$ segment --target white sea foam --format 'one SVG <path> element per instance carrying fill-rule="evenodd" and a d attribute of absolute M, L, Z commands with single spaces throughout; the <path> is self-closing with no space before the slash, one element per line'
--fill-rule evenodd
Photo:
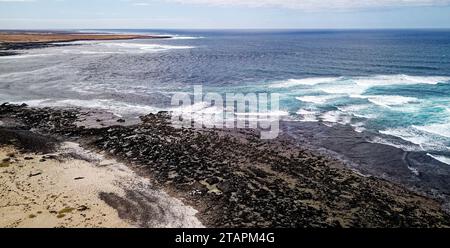
<path fill-rule="evenodd" d="M 447 123 L 443 124 L 434 124 L 423 126 L 413 126 L 414 128 L 422 131 L 425 132 L 448 138 L 450 138 L 450 123 Z"/>
<path fill-rule="evenodd" d="M 371 106 L 368 104 L 357 104 L 353 105 L 350 105 L 346 106 L 338 107 L 339 110 L 343 112 L 350 112 L 352 113 L 361 111 L 369 108 Z"/>
<path fill-rule="evenodd" d="M 246 113 L 235 112 L 219 106 L 212 106 L 207 102 L 196 103 L 191 105 L 172 108 L 170 111 L 178 115 L 183 114 L 191 114 L 195 115 L 208 114 L 219 114 L 228 112 L 232 112 L 234 116 L 243 117 L 250 116 L 256 117 L 260 116 L 261 117 L 278 117 L 287 116 L 290 114 L 286 111 L 278 111 L 256 112 L 244 112 Z"/>
<path fill-rule="evenodd" d="M 326 93 L 331 94 L 361 95 L 367 90 L 373 87 L 377 86 L 400 85 L 428 84 L 449 83 L 450 81 L 450 77 L 428 76 L 412 76 L 401 74 L 396 75 L 380 75 L 361 77 L 316 77 L 300 79 L 291 79 L 284 81 L 272 83 L 269 87 L 274 88 L 288 88 L 301 85 L 311 86 Z"/>
<path fill-rule="evenodd" d="M 299 115 L 303 118 L 301 121 L 306 122 L 318 122 L 317 115 L 319 114 L 316 112 L 303 109 L 301 109 L 296 113 Z"/>
<path fill-rule="evenodd" d="M 393 142 L 392 140 L 388 140 L 380 137 L 373 137 L 369 140 L 368 140 L 369 142 L 374 143 L 386 145 L 394 147 L 401 149 L 405 151 L 420 151 L 424 150 L 419 146 L 415 145 L 407 145 L 403 143 Z"/>
<path fill-rule="evenodd" d="M 365 124 L 362 122 L 357 122 L 359 123 L 351 124 L 351 125 L 354 129 L 356 132 L 361 133 L 367 130 L 366 129 L 364 126 Z"/>
<path fill-rule="evenodd" d="M 393 136 L 400 138 L 404 140 L 412 143 L 418 145 L 423 148 L 422 145 L 427 143 L 428 141 L 429 143 L 429 138 L 414 130 L 410 128 L 396 128 L 392 129 L 389 129 L 381 131 L 378 131 L 382 134 Z"/>
<path fill-rule="evenodd" d="M 189 40 L 202 39 L 206 37 L 197 36 L 199 37 L 191 36 L 171 36 L 173 37 L 169 39 L 176 40 Z"/>
<path fill-rule="evenodd" d="M 367 88 L 362 87 L 358 87 L 357 85 L 352 82 L 344 84 L 342 84 L 337 83 L 335 84 L 326 85 L 318 87 L 318 91 L 319 90 L 328 94 L 338 94 L 350 96 L 355 95 L 360 95 L 364 93 L 367 89 Z"/>
<path fill-rule="evenodd" d="M 375 119 L 379 117 L 380 116 L 376 113 L 353 113 L 351 114 L 355 117 L 367 119 Z"/>
<path fill-rule="evenodd" d="M 98 51 L 80 51 L 68 50 L 64 50 L 63 53 L 70 54 L 75 54 L 73 53 L 78 54 L 88 55 L 105 54 L 116 54 L 116 52 L 112 52 L 102 51 L 104 52 Z"/>
<path fill-rule="evenodd" d="M 420 176 L 420 174 L 419 170 L 410 166 L 408 166 L 408 168 L 414 175 L 419 176 Z"/>
<path fill-rule="evenodd" d="M 304 110 L 306 109 L 300 109 L 297 113 L 297 114 L 302 115 L 314 115 L 318 113 L 314 111 Z"/>
<path fill-rule="evenodd" d="M 450 77 L 428 76 L 412 76 L 401 74 L 396 75 L 380 75 L 368 77 L 358 77 L 354 78 L 355 83 L 360 86 L 367 87 L 387 85 L 402 85 L 423 84 L 432 84 L 432 85 L 440 83 L 445 83 L 450 81 Z"/>
<path fill-rule="evenodd" d="M 323 121 L 333 123 L 338 123 L 341 116 L 341 114 L 339 112 L 335 111 L 329 111 L 331 112 L 327 112 L 321 115 L 320 118 Z"/>
<path fill-rule="evenodd" d="M 174 116 L 180 116 L 184 118 L 182 119 L 193 120 L 198 123 L 207 124 L 222 124 L 224 120 L 224 111 L 227 111 L 223 107 L 217 106 L 211 106 L 211 104 L 206 102 L 201 102 L 190 105 L 175 107 L 168 110 L 173 113 Z"/>
<path fill-rule="evenodd" d="M 105 110 L 115 114 L 119 116 L 133 114 L 142 115 L 159 112 L 161 109 L 145 105 L 133 104 L 122 102 L 117 101 L 110 99 L 87 100 L 71 99 L 61 100 L 41 99 L 33 100 L 17 102 L 16 104 L 25 103 L 30 106 L 35 107 L 77 107 L 97 109 Z"/>
<path fill-rule="evenodd" d="M 34 58 L 45 57 L 53 55 L 54 54 L 23 54 L 21 55 L 6 56 L 2 56 L 1 55 L 0 60 L 8 60 L 21 59 Z"/>
<path fill-rule="evenodd" d="M 375 113 L 367 113 L 362 111 L 365 111 L 371 107 L 371 105 L 367 104 L 354 104 L 356 105 L 352 105 L 337 107 L 339 111 L 340 111 L 347 114 L 352 115 L 359 118 L 372 119 L 379 117 L 379 114 Z"/>
<path fill-rule="evenodd" d="M 307 96 L 297 97 L 296 99 L 303 102 L 308 102 L 318 104 L 324 104 L 333 99 L 335 99 L 339 97 L 340 96 L 326 95 L 320 95 L 318 96 Z"/>
<path fill-rule="evenodd" d="M 328 77 L 324 77 L 322 78 L 315 78 L 295 79 L 291 79 L 284 81 L 274 83 L 269 86 L 271 88 L 286 88 L 293 87 L 301 85 L 315 85 L 323 83 L 332 83 L 338 80 L 339 78 Z"/>
<path fill-rule="evenodd" d="M 211 106 L 210 103 L 204 102 L 199 102 L 201 103 L 196 103 L 191 105 L 181 106 L 173 108 L 170 111 L 176 114 L 198 113 L 204 113 L 223 112 L 223 108 L 215 107 L 216 106 Z"/>
<path fill-rule="evenodd" d="M 439 155 L 435 155 L 428 153 L 427 155 L 443 163 L 450 165 L 450 157 L 443 156 Z"/>
<path fill-rule="evenodd" d="M 169 110 L 171 112 L 176 116 L 180 116 L 184 119 L 190 119 L 195 121 L 196 123 L 209 124 L 209 125 L 214 124 L 221 126 L 226 122 L 234 123 L 235 120 L 234 117 L 238 120 L 253 121 L 257 122 L 260 121 L 272 121 L 289 115 L 289 113 L 281 110 L 279 111 L 255 112 L 246 112 L 244 113 L 234 112 L 234 110 L 228 109 L 218 106 L 212 106 L 207 102 L 200 102 L 192 105 L 176 107 Z M 232 116 L 230 120 L 230 116 L 225 114 L 231 114 Z"/>
<path fill-rule="evenodd" d="M 397 106 L 410 103 L 416 103 L 420 102 L 419 99 L 411 97 L 398 96 L 394 95 L 382 95 L 378 96 L 362 96 L 362 98 L 367 97 L 368 101 L 376 105 L 389 108 L 393 106 Z"/>
<path fill-rule="evenodd" d="M 149 44 L 126 42 L 116 42 L 94 41 L 81 41 L 70 43 L 77 46 L 62 47 L 60 48 L 48 48 L 48 51 L 53 51 L 54 54 L 80 54 L 84 55 L 121 54 L 128 53 L 126 54 L 141 53 L 146 53 L 161 52 L 165 51 L 174 50 L 191 49 L 195 47 L 191 46 L 188 46 L 160 44 Z"/>
<path fill-rule="evenodd" d="M 101 43 L 102 45 L 107 46 L 113 48 L 125 49 L 132 50 L 138 50 L 148 52 L 157 52 L 170 50 L 177 49 L 191 49 L 195 47 L 189 46 L 175 46 L 171 45 L 153 44 L 148 44 L 128 43 Z"/>
<path fill-rule="evenodd" d="M 334 123 L 343 124 L 341 125 L 346 125 L 351 123 L 351 117 L 342 113 L 343 112 L 337 111 L 328 111 L 330 112 L 326 112 L 319 117 L 323 122 Z"/>
<path fill-rule="evenodd" d="M 280 120 L 288 117 L 289 113 L 285 111 L 266 111 L 268 112 L 264 112 L 258 113 L 260 112 L 239 113 L 234 113 L 235 117 L 236 116 L 237 120 L 253 122 L 253 124 L 260 122 L 268 122 Z M 234 120 L 232 118 L 231 122 L 227 117 L 226 121 L 233 124 Z"/>
<path fill-rule="evenodd" d="M 445 141 L 439 138 L 430 136 L 430 134 L 414 127 L 408 127 L 406 128 L 395 128 L 379 131 L 382 134 L 394 136 L 414 144 L 418 146 L 423 150 L 447 151 L 449 151 L 448 147 L 444 145 Z"/>
<path fill-rule="evenodd" d="M 359 92 L 364 92 L 368 89 L 377 86 L 402 85 L 428 84 L 434 85 L 440 83 L 446 83 L 450 82 L 450 77 L 423 76 L 412 76 L 401 74 L 397 75 L 380 75 L 368 77 L 361 77 L 349 78 L 355 85 Z"/>
<path fill-rule="evenodd" d="M 235 113 L 236 116 L 252 116 L 269 117 L 278 117 L 287 116 L 290 114 L 286 111 L 268 111 L 266 112 L 257 112 L 239 113 Z"/>

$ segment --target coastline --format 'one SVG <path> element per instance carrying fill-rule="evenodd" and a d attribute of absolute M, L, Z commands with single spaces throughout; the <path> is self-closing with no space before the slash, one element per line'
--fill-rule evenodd
<path fill-rule="evenodd" d="M 79 33 L 35 33 L 25 32 L 27 33 L 19 32 L 0 32 L 0 42 L 10 44 L 37 43 L 52 43 L 63 42 L 86 41 L 116 40 L 143 39 L 160 39 L 171 38 L 171 36 L 149 35 L 143 35 L 121 34 L 115 34 Z"/>
<path fill-rule="evenodd" d="M 172 38 L 171 36 L 149 35 L 136 35 L 114 34 L 99 34 L 91 33 L 87 34 L 79 33 L 51 33 L 29 32 L 0 32 L 0 56 L 11 56 L 21 54 L 14 50 L 22 50 L 61 46 L 66 46 L 71 44 L 56 44 L 59 43 L 68 43 L 78 41 L 96 41 L 119 40 L 148 39 L 165 39 Z"/>
<path fill-rule="evenodd" d="M 59 142 L 77 142 L 84 148 L 124 163 L 140 177 L 149 178 L 157 188 L 193 207 L 198 211 L 197 217 L 206 227 L 443 227 L 450 226 L 450 216 L 441 209 L 440 203 L 382 179 L 360 175 L 347 167 L 339 160 L 322 156 L 315 151 L 285 139 L 279 139 L 269 142 L 258 140 L 256 132 L 247 130 L 211 130 L 175 129 L 168 125 L 167 113 L 143 116 L 140 123 L 131 123 L 108 119 L 103 126 L 91 118 L 103 118 L 97 113 L 90 116 L 91 110 L 47 108 L 34 108 L 5 104 L 0 106 L 0 130 L 34 130 L 23 137 L 33 137 L 32 132 L 52 138 Z M 101 199 L 116 211 L 122 219 L 133 222 L 136 216 L 126 215 L 135 204 L 130 204 L 130 199 L 145 199 L 133 189 L 121 196 L 113 192 L 99 194 Z M 26 149 L 28 142 L 22 142 Z"/>
<path fill-rule="evenodd" d="M 157 228 L 203 228 L 204 226 L 195 215 L 197 211 L 156 187 L 151 179 L 137 174 L 123 163 L 102 152 L 84 149 L 73 139 L 47 133 L 43 135 L 38 132 L 28 130 L 18 118 L 3 118 L 4 112 L 0 111 L 0 184 L 3 188 L 0 203 L 0 228 Z M 82 113 L 83 117 L 77 125 L 85 125 L 95 129 L 115 125 L 128 125 L 134 122 L 123 124 L 124 120 L 110 113 L 91 110 Z M 69 122 L 73 119 L 72 110 L 62 111 Z"/>
<path fill-rule="evenodd" d="M 445 175 L 450 175 L 450 167 L 446 164 L 439 161 L 429 156 L 427 152 L 423 151 L 407 151 L 389 144 L 382 144 L 374 141 L 374 137 L 379 137 L 379 134 L 374 134 L 366 131 L 360 132 L 354 131 L 353 127 L 346 125 L 338 125 L 331 127 L 325 125 L 317 122 L 285 122 L 282 126 L 283 131 L 282 138 L 293 140 L 304 145 L 308 145 L 312 149 L 320 152 L 326 156 L 337 158 L 344 163 L 347 167 L 365 175 L 369 175 L 389 181 L 407 188 L 417 193 L 437 200 L 442 204 L 442 208 L 448 213 L 450 213 L 450 179 Z"/>
<path fill-rule="evenodd" d="M 182 203 L 178 200 L 155 188 L 150 180 L 138 175 L 123 164 L 114 159 L 108 159 L 102 154 L 85 150 L 76 143 L 70 142 L 61 142 L 54 139 L 25 131 L 0 128 L 0 160 L 0 183 L 2 187 L 0 206 L 0 227 L 31 228 L 132 228 L 140 227 L 161 228 L 198 228 L 203 226 L 195 216 L 196 211 Z M 4 145 L 12 139 L 14 144 Z M 133 212 L 127 212 L 132 205 Z M 119 204 L 115 209 L 114 204 Z"/>
<path fill-rule="evenodd" d="M 50 227 L 106 227 L 111 226 L 125 228 L 132 226 L 120 219 L 115 211 L 97 197 L 98 192 L 107 190 L 118 191 L 112 184 L 112 174 L 91 166 L 85 161 L 70 159 L 59 160 L 53 155 L 36 155 L 32 153 L 23 153 L 12 146 L 0 147 L 0 156 L 2 160 L 0 179 L 2 186 L 0 214 L 0 226 L 9 228 Z"/>

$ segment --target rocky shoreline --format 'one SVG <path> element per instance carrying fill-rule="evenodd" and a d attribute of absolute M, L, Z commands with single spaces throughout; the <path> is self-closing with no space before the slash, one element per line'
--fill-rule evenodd
<path fill-rule="evenodd" d="M 21 53 L 16 51 L 22 50 L 39 49 L 43 48 L 56 47 L 69 46 L 72 44 L 57 44 L 46 42 L 42 42 L 26 43 L 28 42 L 20 43 L 1 43 L 0 41 L 0 57 L 3 56 L 11 56 L 18 55 Z"/>
<path fill-rule="evenodd" d="M 116 40 L 145 39 L 164 39 L 173 38 L 170 36 L 142 35 L 105 34 L 85 34 L 81 33 L 51 32 L 47 33 L 33 32 L 0 32 L 0 57 L 5 56 L 12 56 L 22 54 L 18 51 L 33 49 L 37 49 L 53 47 L 69 46 L 73 45 L 67 42 L 82 41 L 93 41 Z M 67 44 L 60 44 L 65 42 Z"/>
<path fill-rule="evenodd" d="M 106 115 L 92 114 L 91 110 L 47 108 L 31 108 L 25 105 L 2 104 L 0 108 L 0 145 L 13 145 L 31 151 L 39 147 L 30 133 L 51 137 L 57 146 L 60 142 L 76 141 L 85 148 L 101 152 L 126 164 L 139 175 L 147 177 L 166 192 L 198 210 L 197 216 L 204 225 L 210 227 L 450 227 L 450 216 L 440 208 L 440 203 L 381 179 L 361 175 L 345 167 L 340 161 L 327 158 L 286 139 L 260 141 L 256 132 L 248 130 L 212 130 L 176 129 L 170 126 L 168 113 L 151 114 L 141 117 L 139 124 Z M 143 196 L 131 190 L 125 196 L 112 193 L 101 193 L 101 199 L 116 210 L 121 218 L 131 221 L 149 213 L 134 211 L 130 199 L 142 200 Z"/>
<path fill-rule="evenodd" d="M 425 195 L 439 201 L 446 212 L 450 213 L 450 169 L 449 165 L 441 162 L 429 156 L 427 152 L 418 150 L 412 151 L 405 150 L 393 145 L 377 142 L 381 134 L 368 131 L 358 132 L 354 131 L 353 127 L 346 125 L 335 125 L 331 127 L 319 122 L 282 122 L 283 138 L 293 140 L 297 143 L 308 144 L 312 150 L 319 151 L 326 156 L 334 158 L 338 158 L 345 163 L 346 167 L 353 169 L 365 175 L 369 175 L 389 181 L 405 187 L 422 195 Z M 407 146 L 415 145 L 396 137 L 386 136 L 386 140 L 397 140 L 398 143 Z"/>

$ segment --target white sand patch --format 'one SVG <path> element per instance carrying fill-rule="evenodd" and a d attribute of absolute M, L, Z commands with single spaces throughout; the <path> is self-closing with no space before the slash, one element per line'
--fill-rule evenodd
<path fill-rule="evenodd" d="M 145 226 L 158 228 L 163 227 L 204 227 L 194 215 L 198 212 L 162 191 L 153 187 L 148 179 L 139 176 L 126 166 L 114 160 L 105 159 L 101 154 L 89 152 L 74 143 L 64 143 L 58 154 L 48 155 L 21 154 L 16 150 L 10 147 L 0 148 L 0 184 L 2 189 L 0 193 L 0 227 L 127 227 Z M 114 194 L 124 199 L 127 199 L 127 190 L 151 197 L 153 204 L 158 204 L 158 208 L 164 209 L 162 216 L 149 214 L 156 219 L 134 221 L 121 219 L 117 211 L 104 202 L 100 197 L 100 193 Z M 146 211 L 146 209 L 136 209 L 132 211 Z M 14 157 L 9 156 L 14 153 Z"/>

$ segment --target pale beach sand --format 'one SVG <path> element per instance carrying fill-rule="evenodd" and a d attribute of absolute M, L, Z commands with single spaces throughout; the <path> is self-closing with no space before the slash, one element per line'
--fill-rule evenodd
<path fill-rule="evenodd" d="M 306 147 L 299 146 L 288 139 L 265 141 L 259 140 L 256 132 L 245 130 L 176 129 L 169 125 L 170 115 L 165 112 L 141 116 L 138 124 L 132 124 L 110 114 L 89 113 L 81 109 L 53 108 L 31 108 L 24 105 L 1 104 L 0 109 L 0 142 L 2 146 L 0 176 L 0 227 L 249 227 L 390 227 L 449 227 L 450 217 L 444 210 L 440 202 L 390 182 L 351 170 L 341 161 Z M 20 149 L 21 154 L 12 148 Z"/>
<path fill-rule="evenodd" d="M 124 228 L 144 226 L 151 227 L 202 227 L 201 223 L 195 217 L 196 211 L 177 200 L 160 191 L 151 188 L 150 182 L 146 179 L 138 176 L 124 165 L 113 160 L 106 159 L 97 154 L 85 151 L 74 143 L 64 143 L 58 153 L 38 155 L 23 153 L 10 146 L 0 147 L 0 184 L 2 189 L 0 193 L 0 227 L 66 227 L 117 227 Z M 114 195 L 126 199 L 126 190 L 140 191 L 152 196 L 155 204 L 159 205 L 165 209 L 165 213 L 152 211 L 151 204 L 146 205 L 147 209 L 142 209 L 143 204 L 127 209 L 131 212 L 139 212 L 148 211 L 150 219 L 121 219 L 117 211 L 102 200 L 100 194 Z"/>

